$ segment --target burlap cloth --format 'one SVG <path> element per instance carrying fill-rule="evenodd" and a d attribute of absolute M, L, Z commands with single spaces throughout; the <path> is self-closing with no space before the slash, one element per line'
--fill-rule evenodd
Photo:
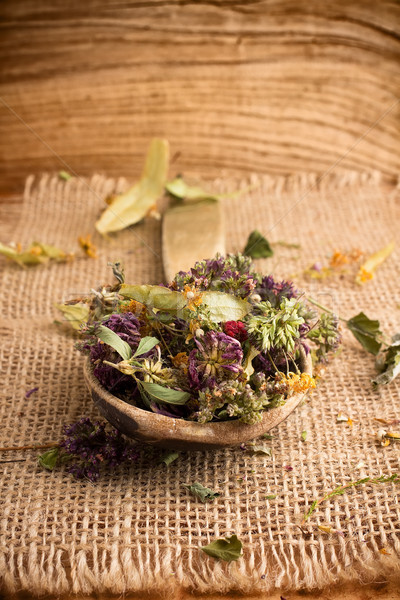
<path fill-rule="evenodd" d="M 273 441 L 261 441 L 273 451 L 272 458 L 237 449 L 223 451 L 185 453 L 168 467 L 143 458 L 139 464 L 104 475 L 97 484 L 76 480 L 61 470 L 50 473 L 37 467 L 35 450 L 1 455 L 4 460 L 25 458 L 25 462 L 2 463 L 1 506 L 0 576 L 4 592 L 25 589 L 35 593 L 160 590 L 170 596 L 176 587 L 212 593 L 238 589 L 248 592 L 321 586 L 333 582 L 399 577 L 400 511 L 397 502 L 398 485 L 362 486 L 321 505 L 311 518 L 305 533 L 298 527 L 309 504 L 337 485 L 366 476 L 389 475 L 399 470 L 397 445 L 381 448 L 373 438 L 378 425 L 374 418 L 399 418 L 399 385 L 395 383 L 375 392 L 370 383 L 375 361 L 345 332 L 343 349 L 316 392 L 274 432 Z M 73 340 L 52 323 L 57 316 L 52 303 L 83 293 L 112 279 L 106 262 L 117 259 L 124 260 L 128 282 L 161 282 L 160 222 L 148 220 L 108 241 L 95 237 L 100 257 L 25 270 L 1 260 L 1 347 L 2 385 L 1 420 L 2 446 L 46 443 L 60 438 L 62 426 L 86 415 L 98 418 L 82 379 L 82 358 L 73 346 Z M 226 232 L 228 251 L 241 250 L 250 231 L 257 227 L 273 241 L 299 242 L 301 249 L 277 247 L 274 258 L 256 263 L 259 270 L 287 277 L 300 272 L 311 263 L 323 259 L 335 249 L 359 248 L 370 254 L 398 237 L 400 210 L 396 193 L 383 190 L 379 174 L 336 176 L 330 175 L 319 182 L 313 174 L 291 178 L 249 178 L 256 187 L 237 200 L 226 200 Z M 96 175 L 88 183 L 75 179 L 65 182 L 47 175 L 39 181 L 28 178 L 20 221 L 12 230 L 2 227 L 0 240 L 28 243 L 35 239 L 76 251 L 78 235 L 89 233 L 108 193 L 126 186 L 124 181 L 115 182 Z M 400 330 L 398 253 L 383 264 L 375 278 L 360 289 L 348 278 L 309 283 L 294 279 L 318 300 L 333 307 L 348 318 L 362 310 L 379 320 L 389 334 Z M 230 564 L 217 561 L 198 550 L 211 540 L 236 533 L 243 543 L 243 558 Z M 198 481 L 222 494 L 214 503 L 200 504 L 182 485 Z M 231 179 L 215 182 L 214 189 L 231 190 L 250 183 Z M 344 532 L 344 536 L 322 533 L 316 525 L 329 525 Z M 355 421 L 353 427 L 336 421 L 337 413 L 344 412 Z M 25 393 L 36 386 L 40 389 L 26 400 Z M 307 442 L 301 442 L 301 431 L 308 431 Z M 274 493 L 276 500 L 264 499 Z"/>

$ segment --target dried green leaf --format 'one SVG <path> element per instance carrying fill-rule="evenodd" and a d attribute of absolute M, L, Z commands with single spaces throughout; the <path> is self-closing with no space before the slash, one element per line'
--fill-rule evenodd
<path fill-rule="evenodd" d="M 42 252 L 42 255 L 54 260 L 59 261 L 63 261 L 69 258 L 72 255 L 67 255 L 64 251 L 52 245 L 46 244 L 39 242 L 33 242 L 29 250 L 33 248 L 40 248 Z"/>
<path fill-rule="evenodd" d="M 48 450 L 42 454 L 38 456 L 38 462 L 40 466 L 50 471 L 54 470 L 56 466 L 59 459 L 60 453 L 60 447 L 55 447 Z"/>
<path fill-rule="evenodd" d="M 179 458 L 180 454 L 179 452 L 173 451 L 169 451 L 161 458 L 160 463 L 163 463 L 168 466 L 169 465 L 177 459 Z"/>
<path fill-rule="evenodd" d="M 383 333 L 379 330 L 380 324 L 378 320 L 370 320 L 362 311 L 359 314 L 347 321 L 347 326 L 365 350 L 377 356 L 382 344 L 377 338 Z"/>
<path fill-rule="evenodd" d="M 55 304 L 54 306 L 63 314 L 65 318 L 70 324 L 74 329 L 79 330 L 83 324 L 84 324 L 88 321 L 90 313 L 90 308 L 88 304 L 82 303 L 77 303 L 75 304 Z"/>
<path fill-rule="evenodd" d="M 265 496 L 265 499 L 268 500 L 273 500 L 277 498 L 277 495 L 276 494 L 273 494 Z"/>
<path fill-rule="evenodd" d="M 140 387 L 149 398 L 154 401 L 169 404 L 182 405 L 186 404 L 190 397 L 189 393 L 162 386 L 156 383 L 144 382 L 140 382 Z"/>
<path fill-rule="evenodd" d="M 301 435 L 301 439 L 304 443 L 307 440 L 308 432 L 306 431 L 302 431 Z"/>
<path fill-rule="evenodd" d="M 29 266 L 33 266 L 41 264 L 45 264 L 53 260 L 56 262 L 64 262 L 71 259 L 74 256 L 71 254 L 67 254 L 60 249 L 50 245 L 38 242 L 34 242 L 24 251 L 18 250 L 12 247 L 0 243 L 0 254 L 14 261 L 22 267 Z"/>
<path fill-rule="evenodd" d="M 272 458 L 272 450 L 271 448 L 253 444 L 247 446 L 248 450 L 253 454 L 260 454 L 267 455 Z"/>
<path fill-rule="evenodd" d="M 173 291 L 163 286 L 149 285 L 131 285 L 123 284 L 120 289 L 119 292 L 123 297 L 132 299 L 145 305 L 150 308 L 170 312 L 177 312 L 183 310 L 186 306 L 187 301 L 185 297 L 181 292 Z"/>
<path fill-rule="evenodd" d="M 250 311 L 251 305 L 245 300 L 235 296 L 226 293 L 214 291 L 208 291 L 203 293 L 202 294 L 202 305 L 208 309 L 210 318 L 213 322 L 219 323 L 233 320 L 235 321 L 243 319 L 246 314 Z"/>
<path fill-rule="evenodd" d="M 274 436 L 266 433 L 261 436 L 263 439 L 270 440 L 274 439 Z"/>
<path fill-rule="evenodd" d="M 103 325 L 99 325 L 96 329 L 96 334 L 99 339 L 103 342 L 110 346 L 125 360 L 129 360 L 132 356 L 132 350 L 128 343 L 126 342 L 113 331 L 107 327 Z"/>
<path fill-rule="evenodd" d="M 169 194 L 179 199 L 183 199 L 191 201 L 206 199 L 213 199 L 218 200 L 218 195 L 214 195 L 211 193 L 207 192 L 198 186 L 193 186 L 189 185 L 184 181 L 182 177 L 178 176 L 173 180 L 166 183 L 165 187 Z"/>
<path fill-rule="evenodd" d="M 240 190 L 235 192 L 220 194 L 216 194 L 208 192 L 199 186 L 187 184 L 181 176 L 177 176 L 175 179 L 167 183 L 165 187 L 169 194 L 179 199 L 188 201 L 209 200 L 213 200 L 218 201 L 225 198 L 228 199 L 232 199 L 241 195 L 245 190 Z"/>
<path fill-rule="evenodd" d="M 58 173 L 59 178 L 65 181 L 69 181 L 68 180 L 73 178 L 73 175 L 72 175 L 66 171 L 62 170 Z"/>
<path fill-rule="evenodd" d="M 195 484 L 187 485 L 185 483 L 184 487 L 185 487 L 202 502 L 204 503 L 215 500 L 216 498 L 220 496 L 220 493 L 214 491 L 209 488 L 205 487 L 201 484 L 197 482 L 193 483 Z"/>
<path fill-rule="evenodd" d="M 156 138 L 151 141 L 144 168 L 140 181 L 127 191 L 115 198 L 102 214 L 95 226 L 99 233 L 104 234 L 121 230 L 142 220 L 154 206 L 158 199 L 162 196 L 168 171 L 169 151 L 168 141 Z"/>
<path fill-rule="evenodd" d="M 244 255 L 253 258 L 267 258 L 273 256 L 274 253 L 268 241 L 258 230 L 255 230 L 250 234 L 243 252 Z"/>
<path fill-rule="evenodd" d="M 210 543 L 209 545 L 201 547 L 201 550 L 208 555 L 221 560 L 228 562 L 234 561 L 239 559 L 241 555 L 242 545 L 241 541 L 237 537 L 236 535 L 233 535 L 224 539 L 219 539 Z"/>
<path fill-rule="evenodd" d="M 134 354 L 133 353 L 133 357 L 137 357 L 147 353 L 159 343 L 159 341 L 156 337 L 146 336 L 141 339 L 139 344 Z"/>
<path fill-rule="evenodd" d="M 396 334 L 396 335 L 392 337 L 392 343 L 385 351 L 386 356 L 384 364 L 382 373 L 372 380 L 372 383 L 376 385 L 386 385 L 392 382 L 400 373 L 400 334 Z"/>

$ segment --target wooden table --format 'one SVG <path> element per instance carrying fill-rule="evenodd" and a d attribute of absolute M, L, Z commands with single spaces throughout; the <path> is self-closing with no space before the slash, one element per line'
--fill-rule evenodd
<path fill-rule="evenodd" d="M 321 175 L 332 172 L 380 170 L 389 185 L 395 184 L 400 167 L 399 137 L 400 123 L 400 38 L 400 4 L 386 0 L 333 0 L 328 3 L 315 0 L 204 0 L 69 1 L 53 0 L 3 0 L 0 6 L 0 54 L 2 58 L 0 80 L 0 198 L 8 219 L 17 214 L 25 178 L 28 174 L 64 170 L 84 176 L 97 172 L 134 179 L 140 172 L 146 147 L 152 136 L 164 136 L 171 142 L 174 172 L 195 173 L 209 179 L 227 172 L 284 174 L 313 171 Z M 347 587 L 319 592 L 311 597 L 363 599 L 400 598 L 397 588 L 382 583 L 371 586 Z M 282 594 L 290 600 L 306 597 L 310 594 Z M 273 594 L 271 600 L 279 600 L 280 594 Z"/>

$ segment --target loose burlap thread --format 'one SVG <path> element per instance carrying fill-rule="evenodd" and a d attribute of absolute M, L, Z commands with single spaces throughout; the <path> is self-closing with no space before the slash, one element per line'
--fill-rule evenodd
<path fill-rule="evenodd" d="M 61 469 L 50 473 L 37 466 L 35 450 L 2 454 L 4 460 L 25 459 L 21 462 L 2 464 L 0 551 L 0 578 L 3 591 L 29 590 L 35 594 L 159 591 L 171 595 L 178 587 L 203 592 L 226 592 L 233 589 L 249 592 L 320 587 L 330 583 L 399 578 L 400 528 L 397 484 L 363 485 L 320 505 L 303 531 L 298 527 L 311 502 L 340 484 L 366 476 L 390 475 L 398 471 L 398 446 L 380 447 L 374 439 L 378 418 L 399 419 L 399 384 L 395 383 L 376 391 L 370 384 L 375 362 L 345 330 L 343 352 L 333 361 L 317 390 L 283 423 L 272 432 L 274 439 L 259 443 L 272 448 L 272 458 L 237 448 L 219 451 L 183 453 L 168 467 L 144 456 L 134 465 L 105 473 L 97 483 L 76 480 Z M 160 223 L 150 219 L 107 240 L 94 236 L 100 254 L 97 260 L 78 258 L 74 262 L 22 270 L 10 263 L 1 260 L 2 331 L 1 362 L 3 377 L 1 411 L 2 447 L 58 442 L 63 426 L 84 416 L 99 417 L 82 380 L 82 357 L 74 348 L 74 338 L 52 322 L 57 316 L 53 303 L 79 296 L 113 279 L 106 262 L 123 260 L 128 282 L 155 283 L 162 281 Z M 390 192 L 382 185 L 379 173 L 363 174 L 350 173 L 345 176 L 330 175 L 320 180 L 314 175 L 279 178 L 251 176 L 249 182 L 227 177 L 209 185 L 221 191 L 248 188 L 241 197 L 225 201 L 227 248 L 232 252 L 242 249 L 249 233 L 257 227 L 272 241 L 297 242 L 301 248 L 276 247 L 273 259 L 256 261 L 257 270 L 293 278 L 303 289 L 347 318 L 363 310 L 391 333 L 400 330 L 398 253 L 391 256 L 380 268 L 375 279 L 358 288 L 350 275 L 310 283 L 302 280 L 301 271 L 315 261 L 325 261 L 335 248 L 346 250 L 357 247 L 369 254 L 398 237 L 399 201 L 396 190 Z M 93 225 L 108 194 L 126 188 L 126 181 L 113 181 L 97 175 L 87 181 L 74 179 L 64 182 L 55 177 L 28 178 L 20 220 L 12 229 L 1 226 L 1 241 L 27 244 L 36 239 L 74 252 L 78 237 L 94 231 Z M 205 555 L 198 547 L 233 533 L 243 541 L 243 557 L 228 565 Z M 201 504 L 183 486 L 197 481 L 221 494 L 213 503 Z M 335 419 L 340 411 L 353 418 L 353 427 Z M 325 534 L 317 525 L 331 526 L 344 534 Z M 27 390 L 37 387 L 38 391 L 25 399 Z M 301 431 L 308 431 L 306 443 L 301 440 Z"/>

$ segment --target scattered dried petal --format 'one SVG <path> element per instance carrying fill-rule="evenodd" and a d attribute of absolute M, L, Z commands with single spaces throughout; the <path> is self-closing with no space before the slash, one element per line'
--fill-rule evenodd
<path fill-rule="evenodd" d="M 96 246 L 92 243 L 91 238 L 91 234 L 89 234 L 85 237 L 81 236 L 78 238 L 78 242 L 84 253 L 90 258 L 97 258 L 97 250 Z"/>
<path fill-rule="evenodd" d="M 361 267 L 356 277 L 356 283 L 361 285 L 370 279 L 372 279 L 377 268 L 390 256 L 396 246 L 393 241 L 386 246 L 377 252 L 371 255 Z"/>

